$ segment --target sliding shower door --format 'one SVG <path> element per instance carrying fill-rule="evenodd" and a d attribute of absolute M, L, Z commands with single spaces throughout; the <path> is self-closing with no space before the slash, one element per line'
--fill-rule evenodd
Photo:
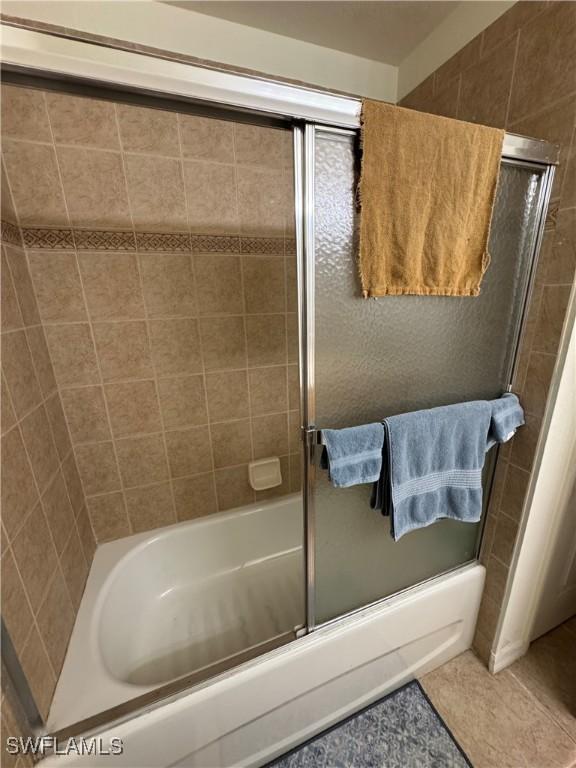
<path fill-rule="evenodd" d="M 388 415 L 468 400 L 498 397 L 509 385 L 547 185 L 545 166 L 503 160 L 493 221 L 490 247 L 492 259 L 478 298 L 397 296 L 371 300 L 361 300 L 356 261 L 355 200 L 357 170 L 357 138 L 353 133 L 308 129 L 307 152 L 314 159 L 307 186 L 314 227 L 309 227 L 308 256 L 310 319 L 309 383 L 313 382 L 309 422 L 319 428 L 339 428 L 381 420 Z M 390 535 L 390 520 L 369 507 L 370 485 L 334 490 L 323 471 L 311 465 L 309 475 L 310 519 L 314 518 L 313 550 L 310 554 L 315 585 L 311 590 L 316 625 L 385 597 L 472 560 L 477 555 L 481 526 L 446 520 L 410 534 L 395 543 Z M 484 496 L 487 500 L 494 459 L 487 461 Z"/>

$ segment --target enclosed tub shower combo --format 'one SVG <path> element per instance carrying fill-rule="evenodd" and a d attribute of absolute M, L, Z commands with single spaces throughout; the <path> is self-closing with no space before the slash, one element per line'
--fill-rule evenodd
<path fill-rule="evenodd" d="M 445 519 L 393 541 L 388 519 L 369 507 L 370 485 L 335 489 L 320 466 L 320 431 L 382 421 L 386 416 L 471 400 L 494 399 L 512 388 L 557 156 L 547 143 L 505 135 L 490 238 L 491 262 L 478 297 L 400 295 L 363 301 L 358 284 L 355 231 L 359 100 L 92 43 L 9 26 L 5 30 L 3 258 L 16 295 L 31 302 L 9 329 L 5 378 L 14 413 L 12 472 L 21 438 L 29 449 L 31 415 L 41 412 L 55 438 L 55 459 L 40 481 L 30 454 L 36 489 L 6 525 L 8 544 L 29 597 L 34 627 L 48 654 L 51 674 L 40 681 L 29 665 L 30 636 L 17 632 L 11 614 L 2 614 L 10 679 L 30 722 L 50 733 L 131 736 L 118 765 L 260 765 L 321 729 L 470 646 L 483 588 L 485 570 L 478 560 L 484 519 L 474 524 Z M 31 363 L 32 396 L 13 372 L 10 343 L 17 336 Z M 28 519 L 49 532 L 41 564 L 30 565 L 25 543 L 35 536 Z M 484 509 L 488 504 L 498 455 L 493 447 L 483 469 Z M 37 336 L 44 342 L 44 368 L 39 370 Z M 39 380 L 50 369 L 53 385 Z"/>

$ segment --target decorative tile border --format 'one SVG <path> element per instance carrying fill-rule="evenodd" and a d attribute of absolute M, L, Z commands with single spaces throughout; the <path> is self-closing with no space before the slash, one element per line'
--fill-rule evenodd
<path fill-rule="evenodd" d="M 63 249 L 63 250 L 76 248 L 75 247 L 72 229 L 27 228 L 22 229 L 24 247 L 31 249 L 42 249 L 53 250 Z"/>
<path fill-rule="evenodd" d="M 10 222 L 2 220 L 1 223 L 1 227 L 0 238 L 3 243 L 22 246 L 22 241 L 20 229 L 18 226 Z"/>
<path fill-rule="evenodd" d="M 285 255 L 290 256 L 296 256 L 296 238 L 291 237 L 285 239 Z"/>
<path fill-rule="evenodd" d="M 240 253 L 240 239 L 238 235 L 215 235 L 193 234 L 190 237 L 190 246 L 192 252 L 209 252 L 232 253 Z"/>
<path fill-rule="evenodd" d="M 136 239 L 137 249 L 140 251 L 158 251 L 185 252 L 190 250 L 190 236 L 186 233 L 152 233 L 146 232 L 144 233 L 136 232 Z"/>
<path fill-rule="evenodd" d="M 278 237 L 259 237 L 255 236 L 250 238 L 241 237 L 241 253 L 246 254 L 277 255 L 275 254 L 283 255 L 284 251 L 284 238 Z"/>
<path fill-rule="evenodd" d="M 295 252 L 295 243 L 293 238 L 275 237 L 244 237 L 239 235 L 219 234 L 191 234 L 179 232 L 139 232 L 104 230 L 93 230 L 62 228 L 31 227 L 21 229 L 12 224 L 2 221 L 2 237 L 4 241 L 24 245 L 27 249 L 46 250 L 136 251 L 152 252 L 234 253 L 239 254 L 270 255 L 282 255 Z"/>
<path fill-rule="evenodd" d="M 136 240 L 133 232 L 112 231 L 98 230 L 74 230 L 73 233 L 75 245 L 78 250 L 113 251 L 136 251 Z"/>

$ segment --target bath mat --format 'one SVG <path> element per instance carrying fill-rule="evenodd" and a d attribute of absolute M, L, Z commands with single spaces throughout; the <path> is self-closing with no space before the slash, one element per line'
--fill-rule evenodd
<path fill-rule="evenodd" d="M 471 768 L 470 762 L 431 703 L 418 681 L 413 681 L 320 734 L 269 764 L 270 768 Z"/>

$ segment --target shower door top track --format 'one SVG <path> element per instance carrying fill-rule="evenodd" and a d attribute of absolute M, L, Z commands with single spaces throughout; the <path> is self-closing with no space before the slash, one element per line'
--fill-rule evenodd
<path fill-rule="evenodd" d="M 125 42 L 83 33 L 82 38 L 75 38 L 71 31 L 60 28 L 59 33 L 40 31 L 26 19 L 0 18 L 2 35 L 1 69 L 23 78 L 38 76 L 46 80 L 65 81 L 70 86 L 92 88 L 109 87 L 128 94 L 145 94 L 147 98 L 171 99 L 198 105 L 203 109 L 229 109 L 254 115 L 260 119 L 297 120 L 315 123 L 326 127 L 359 129 L 362 97 L 333 92 L 316 86 L 295 83 L 264 75 L 252 74 L 226 66 L 189 60 L 180 54 L 148 48 L 136 51 L 132 45 L 128 50 Z M 549 165 L 558 163 L 559 147 L 546 141 L 508 133 L 504 137 L 503 156 Z"/>

